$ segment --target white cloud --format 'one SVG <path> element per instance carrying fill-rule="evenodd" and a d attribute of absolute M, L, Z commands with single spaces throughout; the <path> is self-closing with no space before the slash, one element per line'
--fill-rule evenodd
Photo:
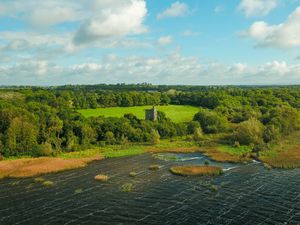
<path fill-rule="evenodd" d="M 242 33 L 242 36 L 249 37 L 254 39 L 258 41 L 258 47 L 269 47 L 284 48 L 288 48 L 300 46 L 300 7 L 298 7 L 288 18 L 284 23 L 274 25 L 270 25 L 265 22 L 261 21 L 255 22 L 251 26 L 247 31 Z"/>
<path fill-rule="evenodd" d="M 44 1 L 28 0 L 24 1 L 20 0 L 11 0 L 7 1 L 1 2 L 0 9 L 0 16 L 4 16 L 14 18 L 18 18 L 24 22 L 27 22 L 34 26 L 43 27 L 47 27 L 66 22 L 71 22 L 81 20 L 86 11 L 84 9 L 80 3 L 81 0 L 77 1 L 66 0 L 62 1 L 58 0 Z"/>
<path fill-rule="evenodd" d="M 164 11 L 160 13 L 157 15 L 157 19 L 171 18 L 176 17 L 183 16 L 187 14 L 189 10 L 189 8 L 187 4 L 178 1 L 174 3 L 168 8 Z"/>
<path fill-rule="evenodd" d="M 94 41 L 108 38 L 119 37 L 132 34 L 139 34 L 144 32 L 147 30 L 143 24 L 144 19 L 147 14 L 146 2 L 143 0 L 124 0 L 116 5 L 112 2 L 105 1 L 105 2 L 98 1 L 104 8 L 99 8 L 96 15 L 84 22 L 76 33 L 73 41 L 77 44 L 82 44 Z"/>
<path fill-rule="evenodd" d="M 119 57 L 115 55 L 109 55 L 100 60 L 80 63 L 68 66 L 61 66 L 50 63 L 46 61 L 36 60 L 29 60 L 17 63 L 9 67 L 0 65 L 0 82 L 4 85 L 17 84 L 54 85 L 70 83 L 75 84 L 104 83 L 121 83 L 119 82 L 131 83 L 150 82 L 156 84 L 191 84 L 195 85 L 246 84 L 300 84 L 300 64 L 291 65 L 284 61 L 272 61 L 256 66 L 251 66 L 241 63 L 237 63 L 232 65 L 228 65 L 216 62 L 203 62 L 195 57 L 185 57 L 175 52 L 165 57 L 143 57 L 139 56 Z"/>
<path fill-rule="evenodd" d="M 163 36 L 159 38 L 158 41 L 159 45 L 168 45 L 172 43 L 172 37 L 170 36 Z"/>
<path fill-rule="evenodd" d="M 238 8 L 238 10 L 243 12 L 244 13 L 246 17 L 259 16 L 264 16 L 266 15 L 271 11 L 278 6 L 278 0 L 242 0 L 239 5 Z"/>

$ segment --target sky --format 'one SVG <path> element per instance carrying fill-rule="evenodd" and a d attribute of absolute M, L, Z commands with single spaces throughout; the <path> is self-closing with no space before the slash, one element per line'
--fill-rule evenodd
<path fill-rule="evenodd" d="M 135 0 L 0 0 L 0 85 L 47 85 L 117 83 L 139 83 L 193 85 L 275 85 L 300 84 L 300 0 Z"/>

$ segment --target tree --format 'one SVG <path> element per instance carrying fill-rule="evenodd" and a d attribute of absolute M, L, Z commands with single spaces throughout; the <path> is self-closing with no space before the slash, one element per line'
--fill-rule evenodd
<path fill-rule="evenodd" d="M 37 130 L 35 126 L 24 118 L 22 117 L 17 117 L 12 120 L 12 121 L 7 131 L 7 145 L 9 149 L 13 155 L 21 155 L 30 154 L 37 145 Z"/>
<path fill-rule="evenodd" d="M 226 118 L 213 111 L 208 110 L 204 109 L 202 109 L 194 116 L 194 120 L 199 122 L 200 123 L 202 128 L 205 133 L 217 133 L 225 131 L 228 127 L 228 122 Z"/>
<path fill-rule="evenodd" d="M 192 121 L 188 123 L 187 130 L 188 134 L 195 134 L 193 133 L 197 130 L 196 129 L 201 127 L 199 122 L 197 121 Z"/>
<path fill-rule="evenodd" d="M 241 144 L 247 145 L 254 144 L 259 144 L 263 142 L 264 125 L 261 122 L 254 118 L 252 118 L 239 124 L 238 125 L 235 132 L 235 139 Z"/>
<path fill-rule="evenodd" d="M 264 141 L 268 143 L 268 142 L 275 141 L 279 139 L 281 135 L 280 133 L 280 129 L 277 126 L 273 125 L 267 125 L 267 126 L 263 134 Z"/>

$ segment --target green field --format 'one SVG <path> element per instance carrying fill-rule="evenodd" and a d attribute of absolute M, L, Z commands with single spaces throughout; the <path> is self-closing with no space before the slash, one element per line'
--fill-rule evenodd
<path fill-rule="evenodd" d="M 144 119 L 145 117 L 145 109 L 149 109 L 153 106 L 137 106 L 135 107 L 117 107 L 105 108 L 89 109 L 79 110 L 77 111 L 86 117 L 96 117 L 100 116 L 109 117 L 121 117 L 125 114 L 131 113 L 135 115 L 140 119 Z M 167 106 L 157 106 L 158 111 L 161 111 L 165 113 L 167 117 L 171 119 L 174 122 L 187 122 L 192 120 L 194 115 L 199 111 L 198 107 L 189 106 L 177 105 L 169 105 Z"/>

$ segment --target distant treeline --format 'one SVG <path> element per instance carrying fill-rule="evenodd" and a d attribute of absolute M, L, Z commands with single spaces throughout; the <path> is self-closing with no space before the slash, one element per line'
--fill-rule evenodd
<path fill-rule="evenodd" d="M 203 134 L 209 134 L 228 133 L 227 141 L 236 145 L 249 145 L 258 150 L 263 149 L 267 144 L 275 141 L 299 129 L 300 123 L 300 87 L 208 87 L 186 86 L 154 86 L 150 84 L 130 85 L 114 85 L 66 86 L 45 88 L 37 87 L 12 87 L 0 90 L 0 154 L 7 156 L 18 155 L 53 155 L 60 151 L 74 151 L 107 144 L 123 144 L 129 142 L 147 142 L 156 143 L 159 138 L 169 138 L 190 135 L 197 141 L 201 140 Z M 192 122 L 179 124 L 174 123 L 165 117 L 163 113 L 159 112 L 159 121 L 154 122 L 137 119 L 134 115 L 128 114 L 121 118 L 84 118 L 76 109 L 119 106 L 123 107 L 130 106 L 155 105 L 161 104 L 193 105 L 201 107 Z"/>

